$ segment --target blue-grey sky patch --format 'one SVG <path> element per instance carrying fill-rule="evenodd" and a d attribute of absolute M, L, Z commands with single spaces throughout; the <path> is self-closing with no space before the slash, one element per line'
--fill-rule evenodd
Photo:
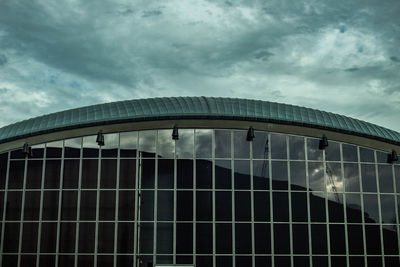
<path fill-rule="evenodd" d="M 173 0 L 165 2 L 146 0 L 106 0 L 101 2 L 90 0 L 59 1 L 41 0 L 1 0 L 0 8 L 0 126 L 31 117 L 66 109 L 105 102 L 148 97 L 200 95 L 248 98 L 281 102 L 325 110 L 357 118 L 400 131 L 400 76 L 400 58 L 397 51 L 400 46 L 400 2 L 396 0 L 379 1 L 343 0 L 336 1 L 300 0 L 295 2 L 286 0 L 256 1 Z"/>

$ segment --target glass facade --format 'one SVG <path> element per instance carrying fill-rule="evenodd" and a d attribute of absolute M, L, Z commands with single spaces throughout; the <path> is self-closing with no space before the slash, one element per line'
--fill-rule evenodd
<path fill-rule="evenodd" d="M 1 267 L 36 266 L 126 266 L 145 267 L 163 264 L 177 264 L 200 267 L 251 266 L 261 267 L 270 266 L 399 266 L 400 164 L 386 164 L 387 153 L 344 143 L 331 141 L 325 150 L 319 150 L 319 139 L 298 136 L 256 131 L 254 141 L 246 141 L 247 131 L 223 129 L 179 129 L 179 140 L 172 140 L 172 130 L 151 130 L 105 134 L 105 146 L 98 147 L 95 135 L 32 146 L 32 156 L 27 158 L 18 150 L 0 153 L 0 191 Z"/>

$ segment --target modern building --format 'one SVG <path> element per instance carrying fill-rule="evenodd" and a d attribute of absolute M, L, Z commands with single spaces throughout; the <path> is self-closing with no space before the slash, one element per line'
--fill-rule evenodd
<path fill-rule="evenodd" d="M 400 152 L 400 133 L 369 123 L 339 115 L 297 106 L 244 99 L 193 97 L 177 97 L 134 100 L 103 104 L 59 112 L 19 122 L 0 129 L 0 204 L 1 254 L 0 267 L 43 266 L 128 266 L 137 267 L 164 266 L 229 267 L 304 266 L 325 267 L 348 266 L 389 267 L 400 266 L 399 248 L 400 192 L 400 163 L 396 154 Z"/>

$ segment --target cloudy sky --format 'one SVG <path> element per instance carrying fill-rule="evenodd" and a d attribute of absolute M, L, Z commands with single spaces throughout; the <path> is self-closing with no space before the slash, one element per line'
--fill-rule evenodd
<path fill-rule="evenodd" d="M 339 0 L 335 1 L 307 0 L 231 1 L 181 0 L 161 1 L 103 0 L 0 0 L 0 127 L 21 120 L 48 113 L 92 104 L 129 99 L 168 96 L 224 96 L 257 99 L 287 103 L 325 110 L 357 118 L 400 131 L 400 2 L 396 0 Z"/>

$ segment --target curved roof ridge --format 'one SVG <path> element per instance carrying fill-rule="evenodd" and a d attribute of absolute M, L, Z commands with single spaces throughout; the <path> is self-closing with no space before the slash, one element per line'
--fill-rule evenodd
<path fill-rule="evenodd" d="M 180 119 L 225 119 L 267 122 L 303 126 L 324 129 L 367 137 L 400 145 L 400 133 L 371 123 L 337 114 L 299 106 L 258 100 L 236 98 L 208 97 L 170 97 L 139 99 L 120 101 L 77 108 L 44 115 L 22 121 L 0 128 L 0 144 L 21 138 L 47 133 L 90 126 L 127 122 L 151 120 Z"/>

